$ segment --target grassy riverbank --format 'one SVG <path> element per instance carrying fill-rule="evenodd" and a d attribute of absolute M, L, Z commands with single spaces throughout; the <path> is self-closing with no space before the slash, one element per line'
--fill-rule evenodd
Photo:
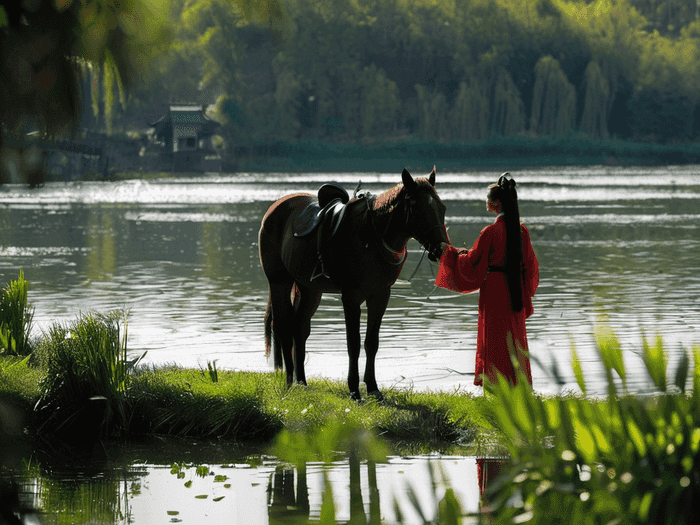
<path fill-rule="evenodd" d="M 462 393 L 418 392 L 406 389 L 386 389 L 383 403 L 369 400 L 359 403 L 350 400 L 344 381 L 311 380 L 308 387 L 295 386 L 288 390 L 282 373 L 258 373 L 172 367 L 144 367 L 134 370 L 124 392 L 124 413 L 115 425 L 94 417 L 102 403 L 89 398 L 73 400 L 72 407 L 57 424 L 48 426 L 45 418 L 32 407 L 41 406 L 44 370 L 31 365 L 27 359 L 0 357 L 0 399 L 13 404 L 25 413 L 30 433 L 53 434 L 58 430 L 65 439 L 82 439 L 86 436 L 133 438 L 150 434 L 202 438 L 221 438 L 247 443 L 269 443 L 282 431 L 312 433 L 336 424 L 369 431 L 404 449 L 420 452 L 439 450 L 467 451 L 488 445 L 492 428 L 483 412 L 483 398 Z M 66 421 L 76 422 L 75 432 L 71 432 L 62 424 Z M 99 423 L 101 428 L 89 428 L 91 421 Z"/>

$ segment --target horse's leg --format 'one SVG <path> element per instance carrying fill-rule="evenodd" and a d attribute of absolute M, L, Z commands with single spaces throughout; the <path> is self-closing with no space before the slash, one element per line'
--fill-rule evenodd
<path fill-rule="evenodd" d="M 310 333 L 310 324 L 311 318 L 319 305 L 322 294 L 321 292 L 302 286 L 297 283 L 298 293 L 295 305 L 294 334 L 294 357 L 296 376 L 296 381 L 301 384 L 306 385 L 305 370 L 304 366 L 306 342 Z"/>
<path fill-rule="evenodd" d="M 284 360 L 284 364 L 287 380 L 287 385 L 292 386 L 294 375 L 294 360 L 292 354 L 294 325 L 294 309 L 290 297 L 290 293 L 293 283 L 287 282 L 270 282 L 270 292 L 272 312 L 273 332 L 276 347 L 281 348 Z"/>
<path fill-rule="evenodd" d="M 359 366 L 358 364 L 360 352 L 360 329 L 361 303 L 356 297 L 343 294 L 342 299 L 345 319 L 347 343 L 349 360 L 348 383 L 351 398 L 358 401 L 362 398 L 359 389 Z"/>
<path fill-rule="evenodd" d="M 376 381 L 375 372 L 375 360 L 379 345 L 379 334 L 381 323 L 387 307 L 390 295 L 390 289 L 386 288 L 386 293 L 377 294 L 367 299 L 367 326 L 364 346 L 366 355 L 366 364 L 364 376 L 364 381 L 366 385 L 368 394 L 380 400 L 383 398 Z"/>

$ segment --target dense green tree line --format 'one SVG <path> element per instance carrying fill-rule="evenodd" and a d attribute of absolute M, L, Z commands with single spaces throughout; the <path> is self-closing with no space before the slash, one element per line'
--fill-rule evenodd
<path fill-rule="evenodd" d="M 281 0 L 287 19 L 274 34 L 242 18 L 241 14 L 216 0 L 173 0 L 172 21 L 175 43 L 170 54 L 162 58 L 148 88 L 134 101 L 140 109 L 165 102 L 216 103 L 216 118 L 224 124 L 221 133 L 228 144 L 271 142 L 313 138 L 334 141 L 357 141 L 413 135 L 427 140 L 465 142 L 512 135 L 559 136 L 581 132 L 593 137 L 613 136 L 653 142 L 684 142 L 700 136 L 700 29 L 694 0 Z"/>

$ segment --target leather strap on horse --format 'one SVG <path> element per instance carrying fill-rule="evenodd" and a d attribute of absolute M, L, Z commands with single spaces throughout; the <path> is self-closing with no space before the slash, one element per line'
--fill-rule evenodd
<path fill-rule="evenodd" d="M 368 193 L 364 193 L 358 198 L 364 198 L 366 203 L 366 213 L 369 217 L 369 221 L 372 226 L 372 229 L 382 256 L 389 264 L 396 265 L 402 264 L 405 260 L 407 255 L 407 251 L 405 245 L 397 260 L 396 255 L 398 254 L 384 241 L 383 236 L 379 234 L 374 219 L 374 215 L 372 207 L 372 203 L 374 202 L 374 197 Z"/>

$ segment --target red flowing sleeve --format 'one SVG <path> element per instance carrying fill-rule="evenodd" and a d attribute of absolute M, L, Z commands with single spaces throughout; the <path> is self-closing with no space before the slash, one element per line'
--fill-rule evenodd
<path fill-rule="evenodd" d="M 461 252 L 453 246 L 447 246 L 440 260 L 440 267 L 435 282 L 436 286 L 459 292 L 466 293 L 478 290 L 483 282 L 488 272 L 488 258 L 491 242 L 489 231 L 489 226 L 483 230 L 472 248 L 466 252 Z"/>
<path fill-rule="evenodd" d="M 539 281 L 539 263 L 532 246 L 528 230 L 522 225 L 523 233 L 523 258 L 525 273 L 524 285 L 525 291 L 528 297 L 533 297 L 538 287 Z"/>
<path fill-rule="evenodd" d="M 526 227 L 522 224 L 523 254 L 524 277 L 523 282 L 523 302 L 526 312 L 526 318 L 530 317 L 534 310 L 532 302 L 532 298 L 536 292 L 539 282 L 539 264 L 531 243 L 529 232 Z"/>

